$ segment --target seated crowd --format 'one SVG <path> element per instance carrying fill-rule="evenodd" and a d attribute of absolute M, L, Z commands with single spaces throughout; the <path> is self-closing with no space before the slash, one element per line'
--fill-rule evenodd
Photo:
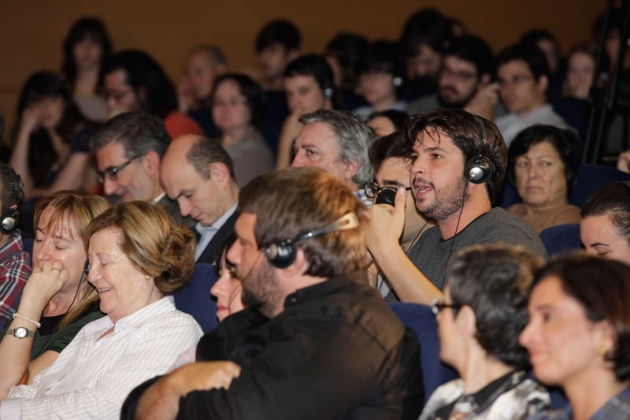
<path fill-rule="evenodd" d="M 594 77 L 592 43 L 576 45 L 565 63 L 559 56 L 556 40 L 545 30 L 533 30 L 495 56 L 485 40 L 464 31 L 462 23 L 428 7 L 410 17 L 398 42 L 368 40 L 359 34 L 339 34 L 322 54 L 301 54 L 301 33 L 289 20 L 275 20 L 262 28 L 255 43 L 259 69 L 233 73 L 222 50 L 214 45 L 198 45 L 187 54 L 183 80 L 176 88 L 157 61 L 141 50 L 113 51 L 106 28 L 99 19 L 82 18 L 73 25 L 65 41 L 62 73 L 43 71 L 30 75 L 21 92 L 11 151 L 0 168 L 0 419 L 24 418 L 448 419 L 630 419 L 630 182 L 611 182 L 592 192 L 582 208 L 571 197 L 578 184 L 588 86 Z M 216 326 L 202 330 L 189 305 L 176 297 L 197 282 L 193 272 L 209 263 L 210 304 L 200 311 L 216 313 Z M 435 315 L 424 321 L 440 355 L 426 352 L 408 320 L 396 315 L 390 303 L 430 308 Z M 564 225 L 578 225 L 583 250 L 550 256 L 542 232 Z M 459 378 L 428 386 L 424 363 L 450 366 Z M 618 148 L 619 168 L 624 170 L 630 155 Z"/>

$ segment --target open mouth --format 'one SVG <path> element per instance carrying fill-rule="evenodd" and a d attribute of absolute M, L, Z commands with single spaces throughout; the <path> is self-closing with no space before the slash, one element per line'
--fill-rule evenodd
<path fill-rule="evenodd" d="M 110 291 L 111 290 L 113 289 L 110 287 L 106 287 L 108 288 L 98 288 L 97 290 L 99 294 L 105 293 Z"/>

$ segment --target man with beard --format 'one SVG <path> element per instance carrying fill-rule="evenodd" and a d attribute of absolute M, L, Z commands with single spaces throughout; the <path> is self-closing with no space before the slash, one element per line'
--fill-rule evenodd
<path fill-rule="evenodd" d="M 490 46 L 481 38 L 473 35 L 463 35 L 452 42 L 445 51 L 442 65 L 438 77 L 438 93 L 423 97 L 409 104 L 407 111 L 411 114 L 420 114 L 432 111 L 440 107 L 450 109 L 463 109 L 471 113 L 479 115 L 492 121 L 498 113 L 500 115 L 506 113 L 498 103 L 497 87 L 492 83 L 495 76 L 496 62 Z"/>
<path fill-rule="evenodd" d="M 521 245 L 540 255 L 546 255 L 544 247 L 535 231 L 520 218 L 507 214 L 503 209 L 492 207 L 501 189 L 505 172 L 507 156 L 505 144 L 496 126 L 488 121 L 461 110 L 439 110 L 428 114 L 412 117 L 405 126 L 405 135 L 411 158 L 411 185 L 416 208 L 421 214 L 435 222 L 436 226 L 428 230 L 405 254 L 397 244 L 404 225 L 406 199 L 406 189 L 398 188 L 394 207 L 385 204 L 374 205 L 370 211 L 371 222 L 366 231 L 368 248 L 401 300 L 428 304 L 434 299 L 442 296 L 446 268 L 450 258 L 460 250 L 472 245 L 499 242 Z"/>
<path fill-rule="evenodd" d="M 141 386 L 132 392 L 122 410 L 122 418 L 159 419 L 170 418 L 273 419 L 329 419 L 333 418 L 398 419 L 417 419 L 424 393 L 420 374 L 418 341 L 405 328 L 376 292 L 367 285 L 365 243 L 362 230 L 366 222 L 365 207 L 345 185 L 319 168 L 293 168 L 260 175 L 242 189 L 239 198 L 240 215 L 235 226 L 237 240 L 226 255 L 242 282 L 245 309 L 228 317 L 214 330 L 201 339 L 197 348 L 197 363 L 181 367 L 168 375 Z"/>

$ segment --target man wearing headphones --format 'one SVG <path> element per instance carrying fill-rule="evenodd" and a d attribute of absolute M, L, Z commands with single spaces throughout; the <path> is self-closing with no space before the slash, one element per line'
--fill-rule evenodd
<path fill-rule="evenodd" d="M 0 164 L 0 204 L 2 211 L 0 217 L 0 330 L 10 321 L 18 306 L 23 289 L 31 273 L 31 267 L 29 261 L 29 254 L 23 250 L 22 238 L 17 226 L 18 215 L 24 196 L 21 178 L 12 168 L 4 164 Z"/>
<path fill-rule="evenodd" d="M 521 245 L 535 253 L 546 256 L 545 248 L 533 228 L 521 219 L 493 206 L 501 189 L 505 172 L 507 156 L 505 144 L 496 126 L 486 120 L 462 110 L 440 110 L 427 114 L 414 116 L 406 125 L 405 137 L 412 162 L 410 175 L 414 202 L 419 212 L 436 223 L 435 227 L 427 231 L 406 254 L 397 245 L 404 223 L 405 203 L 406 191 L 399 187 L 395 200 L 395 207 L 377 204 L 370 212 L 371 222 L 366 232 L 369 249 L 400 300 L 429 304 L 434 299 L 442 296 L 446 268 L 450 258 L 460 250 L 475 244 L 502 242 Z"/>
<path fill-rule="evenodd" d="M 365 270 L 366 250 L 361 227 L 365 224 L 364 207 L 349 190 L 331 175 L 317 169 L 299 168 L 272 172 L 256 178 L 241 190 L 239 201 L 240 214 L 235 227 L 238 239 L 228 252 L 228 259 L 234 263 L 243 287 L 243 300 L 248 308 L 227 318 L 216 329 L 202 338 L 197 348 L 197 363 L 185 366 L 158 380 L 145 392 L 137 405 L 137 419 L 181 418 L 264 419 L 375 418 L 416 419 L 420 411 L 423 392 L 419 363 L 418 342 L 405 328 L 376 292 L 368 287 Z M 136 411 L 134 404 L 143 388 L 137 388 L 129 397 L 122 411 L 122 418 L 131 418 Z"/>

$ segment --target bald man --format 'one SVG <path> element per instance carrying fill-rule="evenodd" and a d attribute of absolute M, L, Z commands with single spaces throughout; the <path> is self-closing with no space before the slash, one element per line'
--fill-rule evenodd
<path fill-rule="evenodd" d="M 190 216 L 197 221 L 195 228 L 200 235 L 194 260 L 198 263 L 214 263 L 218 256 L 216 254 L 224 240 L 234 229 L 234 224 L 238 215 L 236 209 L 239 189 L 236 183 L 231 159 L 219 141 L 195 135 L 184 135 L 171 142 L 162 160 L 160 168 L 160 182 L 168 197 L 177 202 L 182 217 Z"/>

